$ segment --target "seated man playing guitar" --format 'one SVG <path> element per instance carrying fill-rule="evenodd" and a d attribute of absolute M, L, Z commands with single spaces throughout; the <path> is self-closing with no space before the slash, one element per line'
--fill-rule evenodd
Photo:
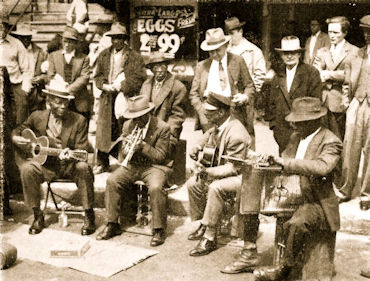
<path fill-rule="evenodd" d="M 34 214 L 34 220 L 29 230 L 29 234 L 39 234 L 45 226 L 43 213 L 40 209 L 40 184 L 45 181 L 57 178 L 68 178 L 73 179 L 77 186 L 81 195 L 83 208 L 85 209 L 85 216 L 84 223 L 81 230 L 81 235 L 91 235 L 95 230 L 95 218 L 93 209 L 94 195 L 93 177 L 92 170 L 86 162 L 87 158 L 87 153 L 88 143 L 87 128 L 88 124 L 86 119 L 81 115 L 68 110 L 69 101 L 74 98 L 68 91 L 67 83 L 62 80 L 55 78 L 50 83 L 46 90 L 42 90 L 47 94 L 47 102 L 50 106 L 50 109 L 33 112 L 25 122 L 13 130 L 12 135 L 12 140 L 16 147 L 23 152 L 31 151 L 34 157 L 18 164 L 20 171 L 25 201 L 26 205 L 30 206 L 33 210 Z M 45 154 L 50 154 L 58 157 L 50 157 L 46 160 Z M 32 137 L 33 131 L 37 138 L 35 143 Z M 42 143 L 47 146 L 49 142 L 52 148 L 44 147 Z M 73 151 L 73 149 L 78 149 L 81 151 Z"/>
<path fill-rule="evenodd" d="M 190 253 L 191 256 L 198 256 L 205 255 L 216 249 L 217 244 L 216 237 L 216 228 L 222 212 L 225 199 L 230 195 L 235 194 L 241 186 L 242 180 L 242 176 L 237 168 L 232 162 L 224 163 L 222 156 L 234 157 L 244 159 L 251 144 L 251 138 L 241 121 L 230 116 L 231 99 L 217 94 L 211 93 L 208 97 L 204 105 L 205 115 L 213 127 L 205 132 L 200 143 L 189 156 L 197 160 L 198 172 L 188 180 L 187 185 L 189 196 L 191 218 L 194 220 L 202 219 L 199 228 L 188 236 L 188 240 L 201 240 L 198 244 Z M 206 161 L 207 156 L 207 151 L 211 150 L 210 146 L 214 146 L 215 154 L 209 157 L 209 161 Z M 212 167 L 204 167 L 202 163 L 207 163 Z M 202 149 L 204 156 L 197 156 Z"/>

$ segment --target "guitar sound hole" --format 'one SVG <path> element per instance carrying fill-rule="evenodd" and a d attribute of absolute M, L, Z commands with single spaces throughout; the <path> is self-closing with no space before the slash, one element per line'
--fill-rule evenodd
<path fill-rule="evenodd" d="M 41 151 L 40 146 L 41 145 L 35 145 L 34 149 L 34 153 L 35 155 L 39 155 L 40 153 L 40 149 Z"/>

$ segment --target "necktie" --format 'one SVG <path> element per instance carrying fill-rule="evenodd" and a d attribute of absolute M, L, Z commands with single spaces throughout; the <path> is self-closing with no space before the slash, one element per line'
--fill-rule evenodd
<path fill-rule="evenodd" d="M 219 73 L 220 85 L 223 92 L 226 88 L 226 75 L 223 67 L 221 61 L 219 63 Z"/>

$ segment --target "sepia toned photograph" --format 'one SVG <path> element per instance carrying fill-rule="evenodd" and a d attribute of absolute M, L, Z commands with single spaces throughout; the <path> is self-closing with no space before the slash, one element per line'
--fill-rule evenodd
<path fill-rule="evenodd" d="M 370 0 L 0 0 L 0 280 L 9 281 L 206 281 L 365 281 L 370 279 Z"/>

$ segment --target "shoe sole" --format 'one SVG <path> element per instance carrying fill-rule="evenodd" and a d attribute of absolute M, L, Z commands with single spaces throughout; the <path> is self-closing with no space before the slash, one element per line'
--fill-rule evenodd
<path fill-rule="evenodd" d="M 250 267 L 242 270 L 234 271 L 226 271 L 220 270 L 221 273 L 228 274 L 232 274 L 247 273 L 245 272 L 249 273 L 253 272 L 256 267 L 255 265 L 254 267 Z"/>

